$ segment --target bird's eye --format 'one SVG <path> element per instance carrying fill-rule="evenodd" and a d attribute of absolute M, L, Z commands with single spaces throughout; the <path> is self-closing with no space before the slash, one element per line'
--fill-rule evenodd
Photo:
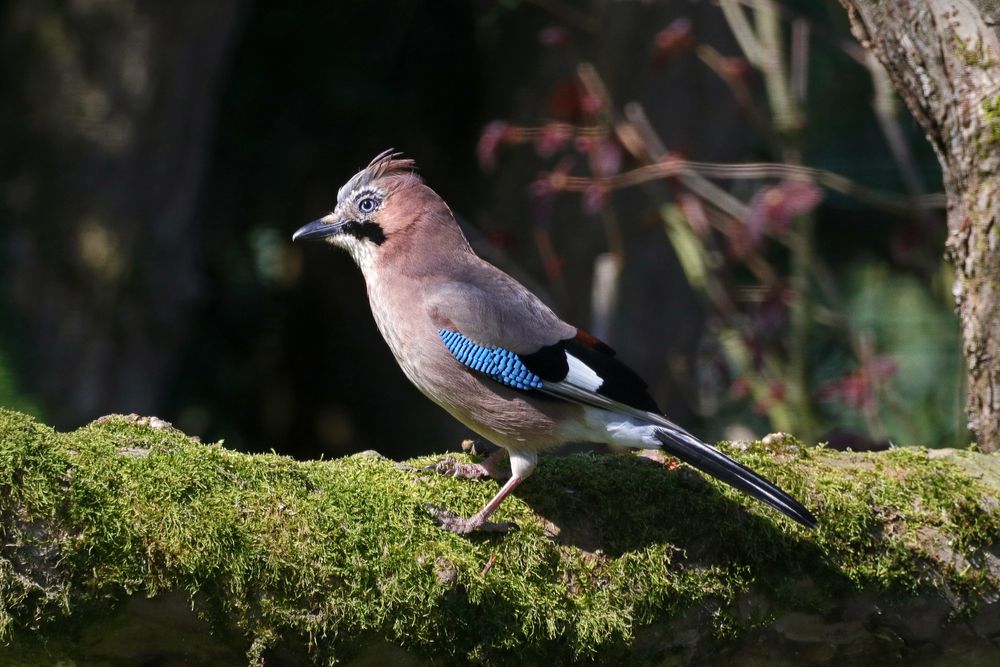
<path fill-rule="evenodd" d="M 358 202 L 358 208 L 360 212 L 368 214 L 372 212 L 376 209 L 377 205 L 377 200 L 372 197 L 365 197 Z"/>

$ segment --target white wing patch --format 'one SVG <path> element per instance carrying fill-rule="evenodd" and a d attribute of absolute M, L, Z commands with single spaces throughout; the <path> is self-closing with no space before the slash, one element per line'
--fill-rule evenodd
<path fill-rule="evenodd" d="M 582 361 L 567 352 L 566 357 L 568 365 L 568 371 L 566 377 L 562 381 L 584 389 L 595 392 L 602 386 L 603 380 L 597 373 Z"/>

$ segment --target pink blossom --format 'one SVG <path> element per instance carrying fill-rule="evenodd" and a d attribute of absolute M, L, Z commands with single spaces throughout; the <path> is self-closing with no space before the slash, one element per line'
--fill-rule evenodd
<path fill-rule="evenodd" d="M 710 231 L 710 226 L 705 209 L 702 204 L 701 200 L 696 196 L 686 192 L 682 192 L 677 195 L 677 201 L 689 224 L 699 237 L 706 238 Z"/>
<path fill-rule="evenodd" d="M 722 60 L 721 67 L 721 75 L 728 79 L 733 80 L 744 78 L 749 70 L 749 65 L 745 59 L 741 57 L 736 56 L 732 57 L 727 57 Z"/>
<path fill-rule="evenodd" d="M 657 34 L 655 40 L 654 62 L 659 65 L 665 63 L 671 55 L 689 49 L 694 45 L 695 41 L 690 20 L 682 17 L 675 20 Z"/>
<path fill-rule="evenodd" d="M 596 115 L 602 111 L 604 105 L 601 99 L 595 95 L 583 94 L 580 98 L 580 103 L 581 109 L 585 115 L 592 116 Z"/>
<path fill-rule="evenodd" d="M 770 392 L 769 396 L 773 401 L 778 402 L 784 401 L 786 397 L 786 386 L 782 381 L 775 379 L 770 383 Z"/>
<path fill-rule="evenodd" d="M 863 366 L 848 374 L 827 383 L 820 388 L 817 393 L 818 398 L 822 400 L 834 400 L 856 409 L 872 407 L 875 397 L 876 386 L 890 379 L 898 370 L 898 364 L 894 359 L 888 356 L 876 356 L 868 366 Z"/>
<path fill-rule="evenodd" d="M 540 31 L 538 35 L 539 42 L 544 46 L 550 48 L 558 48 L 567 46 L 572 43 L 572 36 L 568 30 L 560 26 L 550 26 Z"/>
<path fill-rule="evenodd" d="M 619 143 L 615 140 L 611 138 L 606 138 L 594 144 L 593 143 L 589 153 L 591 169 L 595 175 L 603 177 L 611 176 L 620 172 L 622 164 L 622 149 Z"/>
<path fill-rule="evenodd" d="M 485 171 L 491 171 L 495 168 L 500 147 L 510 138 L 510 125 L 503 121 L 496 120 L 487 124 L 483 130 L 477 145 L 477 155 L 481 168 Z"/>
<path fill-rule="evenodd" d="M 796 179 L 783 181 L 777 185 L 761 189 L 750 202 L 750 212 L 745 222 L 753 244 L 757 246 L 765 233 L 781 237 L 787 232 L 794 217 L 808 212 L 815 208 L 822 198 L 822 191 L 810 180 Z"/>
<path fill-rule="evenodd" d="M 583 194 L 583 207 L 586 212 L 590 214 L 595 214 L 601 211 L 607 203 L 609 195 L 607 188 L 597 183 L 593 183 L 586 188 Z"/>
<path fill-rule="evenodd" d="M 796 296 L 793 290 L 783 285 L 776 285 L 765 294 L 757 309 L 756 321 L 759 329 L 764 335 L 779 331 L 785 324 L 790 305 L 795 301 Z"/>
<path fill-rule="evenodd" d="M 544 126 L 534 142 L 536 153 L 543 158 L 550 158 L 557 152 L 567 144 L 572 137 L 572 132 L 571 127 L 563 123 L 549 123 Z"/>
<path fill-rule="evenodd" d="M 554 198 L 558 191 L 561 190 L 572 166 L 572 160 L 567 157 L 561 160 L 551 172 L 539 174 L 536 180 L 532 182 L 528 189 L 531 199 L 531 211 L 536 220 L 545 220 L 550 217 Z"/>
<path fill-rule="evenodd" d="M 532 197 L 537 199 L 553 197 L 556 191 L 552 183 L 552 177 L 548 174 L 541 174 L 538 178 L 529 185 L 528 190 Z"/>
<path fill-rule="evenodd" d="M 730 396 L 735 399 L 740 399 L 749 395 L 750 390 L 750 386 L 747 380 L 742 377 L 737 377 L 731 383 L 729 389 Z"/>

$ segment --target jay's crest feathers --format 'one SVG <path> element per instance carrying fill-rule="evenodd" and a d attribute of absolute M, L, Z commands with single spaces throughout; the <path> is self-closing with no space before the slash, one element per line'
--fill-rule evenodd
<path fill-rule="evenodd" d="M 588 333 L 565 322 L 520 283 L 474 254 L 444 201 L 414 174 L 415 163 L 390 150 L 381 154 L 340 188 L 334 211 L 298 230 L 292 239 L 320 239 L 347 249 L 364 272 L 375 320 L 405 374 L 424 393 L 472 429 L 509 451 L 514 475 L 497 496 L 473 519 L 442 519 L 443 524 L 462 533 L 481 527 L 503 498 L 532 472 L 538 450 L 578 439 L 632 447 L 660 447 L 689 464 L 753 496 L 806 526 L 815 526 L 815 518 L 800 503 L 779 488 L 663 417 L 643 380 L 616 357 L 612 348 Z"/>
<path fill-rule="evenodd" d="M 388 149 L 377 156 L 363 169 L 356 174 L 338 190 L 338 202 L 345 200 L 353 193 L 360 191 L 364 188 L 372 186 L 375 182 L 387 176 L 407 174 L 412 174 L 416 168 L 415 160 L 402 158 L 400 154 L 392 149 Z"/>

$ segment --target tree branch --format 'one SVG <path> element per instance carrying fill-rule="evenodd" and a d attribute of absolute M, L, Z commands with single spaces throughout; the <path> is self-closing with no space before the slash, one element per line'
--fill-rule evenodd
<path fill-rule="evenodd" d="M 370 664 L 495 662 L 560 664 L 590 657 L 619 664 L 676 661 L 750 660 L 766 641 L 768 656 L 817 656 L 840 662 L 941 651 L 996 655 L 991 639 L 1000 631 L 1000 560 L 988 547 L 1000 543 L 1000 458 L 968 452 L 901 449 L 872 455 L 803 448 L 789 437 L 725 448 L 802 499 L 821 519 L 813 534 L 688 469 L 632 456 L 550 456 L 499 513 L 521 527 L 508 535 L 462 537 L 439 530 L 421 508 L 424 500 L 472 513 L 494 491 L 497 483 L 456 480 L 401 466 L 371 453 L 330 461 L 297 462 L 277 455 L 246 455 L 194 441 L 155 418 L 111 417 L 62 435 L 16 412 L 0 413 L 0 663 L 51 664 L 60 659 L 130 664 L 139 661 L 233 664 L 370 659 Z"/>

